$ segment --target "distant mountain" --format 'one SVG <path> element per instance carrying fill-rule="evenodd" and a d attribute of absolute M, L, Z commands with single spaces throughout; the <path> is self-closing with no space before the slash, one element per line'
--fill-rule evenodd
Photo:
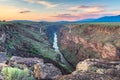
<path fill-rule="evenodd" d="M 85 22 L 120 22 L 120 15 L 116 15 L 118 16 L 107 16 L 96 19 L 93 18 L 92 20 L 92 18 L 88 19 L 81 20 L 77 21 L 73 21 L 76 23 Z"/>
<path fill-rule="evenodd" d="M 96 19 L 95 22 L 120 22 L 120 15 L 116 15 L 118 16 L 107 16 Z"/>

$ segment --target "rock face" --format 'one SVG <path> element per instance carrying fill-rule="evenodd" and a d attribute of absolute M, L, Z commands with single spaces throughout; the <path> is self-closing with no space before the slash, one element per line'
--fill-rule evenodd
<path fill-rule="evenodd" d="M 60 31 L 59 38 L 59 42 L 61 50 L 64 54 L 64 55 L 69 62 L 75 66 L 78 62 L 88 58 L 97 58 L 101 59 L 100 58 L 112 60 L 120 60 L 120 41 L 119 36 L 120 38 L 119 30 L 120 32 L 120 26 L 114 25 L 105 25 L 99 24 L 97 25 L 93 24 L 95 25 L 89 24 L 84 24 L 80 25 L 66 25 L 66 27 L 61 29 Z M 72 60 L 71 58 L 72 56 Z"/>
<path fill-rule="evenodd" d="M 96 59 L 88 59 L 83 61 L 82 61 L 79 63 L 78 64 L 76 68 L 76 71 L 72 72 L 71 74 L 57 77 L 55 80 L 119 80 L 120 78 L 120 69 L 118 67 L 120 64 L 120 62 L 112 61 L 112 62 Z"/>

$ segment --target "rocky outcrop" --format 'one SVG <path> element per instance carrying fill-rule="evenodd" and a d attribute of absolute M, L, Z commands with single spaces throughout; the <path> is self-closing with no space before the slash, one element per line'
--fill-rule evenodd
<path fill-rule="evenodd" d="M 33 66 L 38 63 L 43 63 L 43 59 L 35 58 L 26 58 L 14 56 L 12 57 L 11 58 L 9 62 L 9 65 L 13 66 L 21 64 L 21 65 L 25 65 L 29 67 Z"/>
<path fill-rule="evenodd" d="M 38 64 L 34 65 L 34 69 L 35 77 L 40 80 L 41 79 L 52 79 L 61 75 L 62 75 L 61 71 L 52 64 L 48 63 L 45 64 L 41 63 L 36 63 Z"/>
<path fill-rule="evenodd" d="M 35 76 L 38 80 L 43 79 L 51 79 L 57 76 L 62 75 L 61 71 L 59 70 L 61 69 L 59 69 L 52 64 L 50 63 L 44 63 L 44 60 L 43 59 L 35 58 L 26 58 L 14 56 L 10 59 L 9 64 L 11 66 L 17 67 L 22 69 L 26 67 L 33 67 L 34 65 L 34 71 L 33 72 Z"/>
<path fill-rule="evenodd" d="M 105 60 L 99 60 L 99 59 L 87 59 L 78 63 L 76 67 L 76 70 L 81 70 L 81 71 L 94 71 L 92 69 L 94 69 L 95 71 L 99 71 L 100 69 L 102 70 L 103 68 L 105 70 L 114 68 L 113 69 L 119 70 L 119 67 L 120 67 L 119 63 L 120 64 L 120 61 L 105 61 Z M 95 69 L 96 68 L 96 69 Z"/>
<path fill-rule="evenodd" d="M 109 26 L 105 25 L 107 26 L 101 24 L 99 25 L 83 24 L 81 25 L 66 25 L 66 27 L 61 29 L 60 31 L 59 38 L 59 42 L 61 51 L 65 54 L 64 55 L 69 62 L 75 66 L 76 66 L 77 63 L 82 60 L 89 58 L 98 58 L 113 60 L 119 60 L 120 58 L 120 43 L 119 45 L 120 41 L 119 36 L 120 36 L 119 32 L 120 28 L 117 26 Z M 69 30 L 69 26 L 70 28 L 70 33 Z M 72 60 L 71 58 L 72 56 Z"/>
<path fill-rule="evenodd" d="M 5 63 L 1 63 L 0 66 L 2 65 L 2 68 L 10 66 L 17 68 L 16 67 L 22 70 L 28 68 L 31 75 L 33 75 L 36 80 L 43 80 L 41 79 L 46 80 L 119 80 L 120 76 L 120 61 L 111 61 L 96 59 L 87 59 L 78 63 L 76 67 L 76 70 L 70 74 L 66 75 L 62 75 L 61 70 L 57 67 L 55 66 L 51 63 L 44 63 L 44 60 L 40 58 L 41 59 L 37 58 L 25 58 L 21 57 L 13 56 L 10 60 Z M 0 78 L 1 80 L 5 80 L 4 77 L 4 75 L 0 73 Z"/>
<path fill-rule="evenodd" d="M 62 73 L 60 69 L 55 66 L 51 63 L 44 63 L 44 60 L 43 59 L 35 58 L 26 58 L 14 56 L 9 60 L 3 60 L 7 62 L 4 62 L 0 63 L 0 70 L 1 70 L 5 67 L 13 67 L 18 68 L 23 70 L 24 69 L 28 68 L 30 72 L 35 78 L 39 80 L 44 79 L 52 79 L 61 75 L 62 75 Z"/>
<path fill-rule="evenodd" d="M 100 74 L 93 72 L 91 73 L 87 72 L 83 72 L 79 71 L 73 74 L 62 76 L 59 77 L 54 80 L 119 80 L 120 76 L 119 78 L 120 74 L 119 73 L 120 71 L 115 71 L 117 70 L 113 71 L 109 71 L 105 73 L 107 74 Z"/>
<path fill-rule="evenodd" d="M 78 64 L 76 68 L 76 71 L 72 72 L 71 74 L 57 77 L 55 80 L 119 80 L 120 76 L 120 69 L 118 67 L 120 64 L 120 62 L 113 61 L 111 62 L 103 60 L 95 59 L 89 59 L 82 61 L 79 63 Z"/>

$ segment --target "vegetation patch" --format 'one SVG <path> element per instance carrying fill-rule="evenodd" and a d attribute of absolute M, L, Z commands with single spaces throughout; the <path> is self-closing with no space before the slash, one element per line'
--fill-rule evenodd
<path fill-rule="evenodd" d="M 22 70 L 17 68 L 7 67 L 6 67 L 2 69 L 2 73 L 5 77 L 5 80 L 33 80 L 33 75 L 32 77 L 29 73 L 29 70 L 27 69 Z"/>

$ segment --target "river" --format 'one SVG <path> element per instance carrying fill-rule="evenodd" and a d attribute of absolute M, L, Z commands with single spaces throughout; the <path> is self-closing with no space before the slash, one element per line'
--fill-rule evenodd
<path fill-rule="evenodd" d="M 53 47 L 56 52 L 57 52 L 60 57 L 60 62 L 68 66 L 69 68 L 69 69 L 73 70 L 73 68 L 69 63 L 64 57 L 62 53 L 60 52 L 58 44 L 58 37 L 56 31 L 54 34 Z"/>
<path fill-rule="evenodd" d="M 59 47 L 58 46 L 58 42 L 57 33 L 54 33 L 54 36 L 53 47 L 56 52 L 60 53 Z"/>
<path fill-rule="evenodd" d="M 60 55 L 60 60 L 63 64 L 64 63 L 66 62 L 62 54 L 59 49 L 58 44 L 58 40 L 57 33 L 54 33 L 54 37 L 53 46 L 54 50 Z"/>
<path fill-rule="evenodd" d="M 65 58 L 64 57 L 62 53 L 60 52 L 58 44 L 58 40 L 57 33 L 54 33 L 54 37 L 53 46 L 54 50 L 60 55 L 60 61 L 64 64 L 69 65 L 69 64 Z"/>

